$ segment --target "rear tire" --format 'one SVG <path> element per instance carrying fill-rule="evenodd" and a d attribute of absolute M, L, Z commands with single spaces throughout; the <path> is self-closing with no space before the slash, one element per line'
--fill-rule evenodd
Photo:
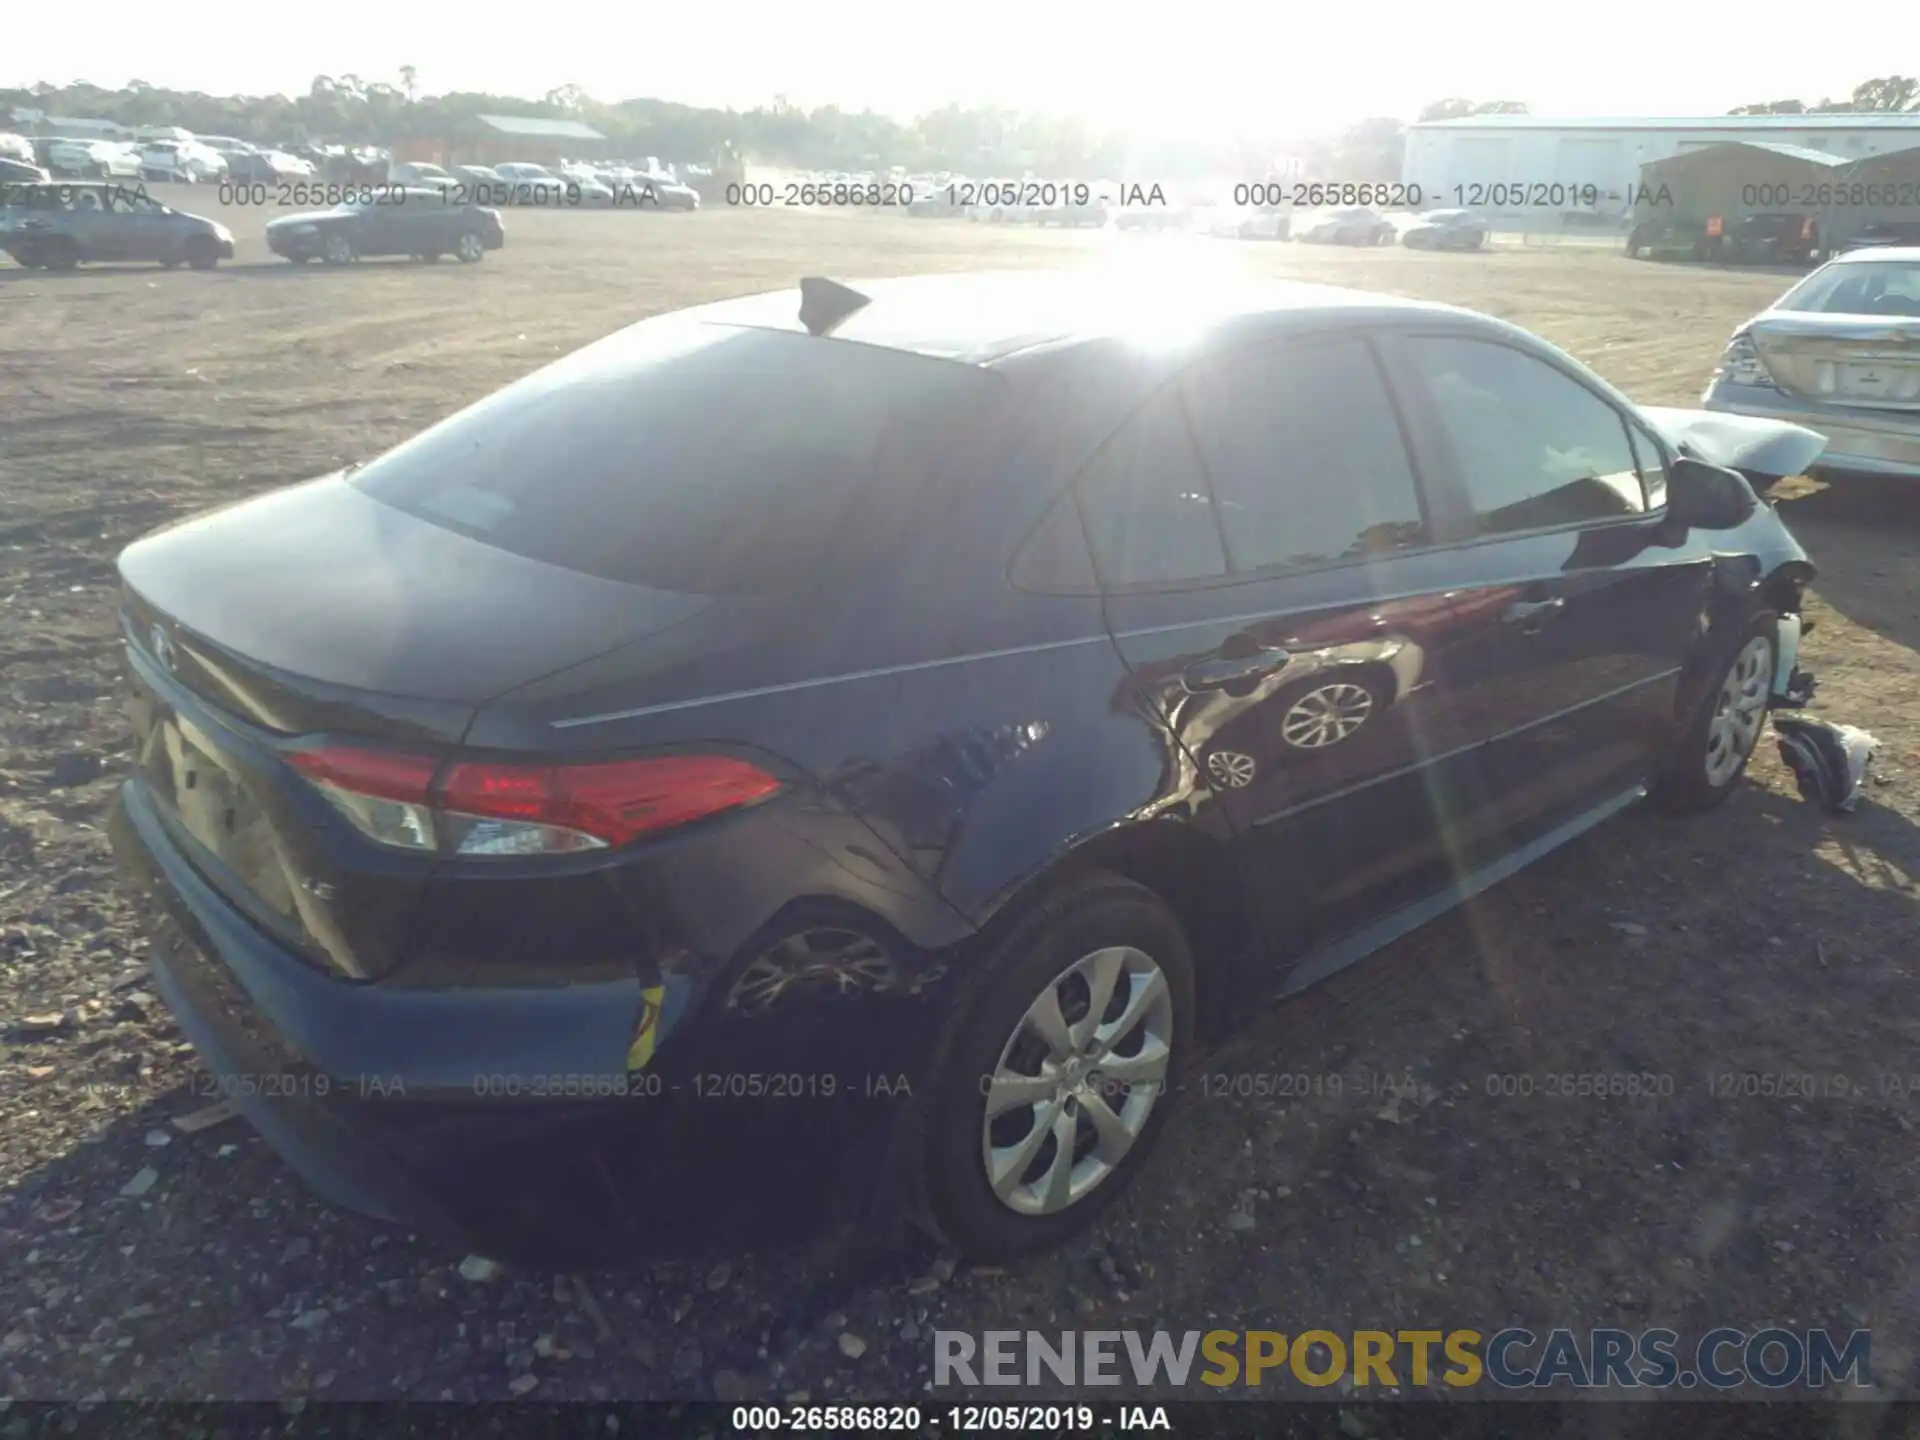
<path fill-rule="evenodd" d="M 1185 934 L 1169 907 L 1150 890 L 1115 874 L 1096 872 L 1067 883 L 1020 918 L 980 962 L 979 979 L 961 1002 L 960 1016 L 941 1047 L 925 1144 L 924 1195 L 930 1220 L 947 1243 L 978 1259 L 1005 1259 L 1056 1245 L 1087 1225 L 1126 1188 L 1150 1152 L 1170 1110 L 1171 1076 L 1193 1046 L 1194 969 Z M 989 1091 L 996 1092 L 997 1116 L 988 1119 Z M 1094 1012 L 1102 987 L 1110 998 Z"/>
<path fill-rule="evenodd" d="M 1676 813 L 1698 813 L 1723 805 L 1737 786 L 1765 728 L 1778 652 L 1778 617 L 1770 610 L 1755 617 L 1717 668 L 1714 682 L 1649 792 L 1660 807 Z"/>
<path fill-rule="evenodd" d="M 455 253 L 460 262 L 470 264 L 479 262 L 483 258 L 485 251 L 484 242 L 477 232 L 469 231 L 462 234 L 457 241 Z"/>
<path fill-rule="evenodd" d="M 53 236 L 39 243 L 35 252 L 39 263 L 47 269 L 54 271 L 71 271 L 77 268 L 80 258 L 78 246 L 70 239 L 60 236 Z"/>
<path fill-rule="evenodd" d="M 196 270 L 211 270 L 218 266 L 220 255 L 217 243 L 205 236 L 192 236 L 187 242 L 185 252 L 187 263 Z"/>

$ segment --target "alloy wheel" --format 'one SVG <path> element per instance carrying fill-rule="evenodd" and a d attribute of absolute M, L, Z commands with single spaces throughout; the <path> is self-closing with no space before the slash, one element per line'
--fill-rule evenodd
<path fill-rule="evenodd" d="M 1341 742 L 1360 729 L 1369 719 L 1375 704 L 1375 697 L 1365 686 L 1343 681 L 1320 686 L 1301 695 L 1286 712 L 1281 721 L 1282 736 L 1290 746 L 1303 749 L 1324 748 Z"/>
<path fill-rule="evenodd" d="M 479 235 L 474 232 L 465 232 L 459 238 L 456 248 L 456 253 L 461 262 L 472 263 L 481 260 L 484 248 Z"/>
<path fill-rule="evenodd" d="M 987 1183 L 1003 1205 L 1025 1216 L 1053 1215 L 1068 1209 L 1111 1177 L 1142 1134 L 1164 1087 L 1175 1033 L 1172 994 L 1159 964 L 1138 948 L 1122 946 L 1094 950 L 1057 975 L 1027 1009 L 1006 1042 L 986 1088 L 981 1153 Z"/>
<path fill-rule="evenodd" d="M 1706 774 L 1709 784 L 1717 788 L 1727 783 L 1756 746 L 1765 717 L 1774 661 L 1774 645 L 1765 635 L 1755 635 L 1747 642 L 1731 666 L 1716 697 L 1713 715 L 1708 727 L 1705 754 Z"/>

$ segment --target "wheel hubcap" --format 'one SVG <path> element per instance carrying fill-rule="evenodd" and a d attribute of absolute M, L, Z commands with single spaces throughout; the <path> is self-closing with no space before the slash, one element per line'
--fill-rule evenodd
<path fill-rule="evenodd" d="M 1374 696 L 1365 687 L 1348 682 L 1338 682 L 1310 691 L 1293 704 L 1282 719 L 1282 734 L 1287 743 L 1298 748 L 1323 748 L 1347 739 L 1367 722 L 1374 704 Z"/>
<path fill-rule="evenodd" d="M 459 245 L 459 252 L 462 257 L 470 259 L 475 258 L 480 254 L 481 248 L 478 237 L 470 234 L 462 236 Z"/>
<path fill-rule="evenodd" d="M 343 262 L 349 258 L 351 253 L 350 248 L 344 237 L 332 236 L 327 239 L 325 246 L 325 253 L 328 258 L 337 262 Z"/>
<path fill-rule="evenodd" d="M 1774 664 L 1772 643 L 1765 636 L 1755 636 L 1743 647 L 1726 676 L 1715 701 L 1715 710 L 1708 728 L 1705 764 L 1708 782 L 1717 787 L 1726 783 L 1752 752 L 1763 725 Z"/>
<path fill-rule="evenodd" d="M 981 1154 L 987 1181 L 1002 1203 L 1022 1215 L 1054 1214 L 1072 1206 L 1112 1175 L 1141 1134 L 1162 1091 L 1171 1055 L 1173 1016 L 1171 993 L 1162 970 L 1147 954 L 1131 947 L 1110 947 L 1086 955 L 1056 977 L 1029 1006 L 1006 1043 L 986 1088 Z"/>

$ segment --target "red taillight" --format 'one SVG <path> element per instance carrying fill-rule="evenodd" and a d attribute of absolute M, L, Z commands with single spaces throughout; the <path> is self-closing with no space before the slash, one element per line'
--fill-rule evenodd
<path fill-rule="evenodd" d="M 474 854 L 519 855 L 558 853 L 615 846 L 762 799 L 780 789 L 780 781 L 749 762 L 725 756 L 674 756 L 572 765 L 524 766 L 478 762 L 454 762 L 434 781 L 440 763 L 428 757 L 338 745 L 294 752 L 288 759 L 363 833 L 394 848 Z"/>
<path fill-rule="evenodd" d="M 294 752 L 288 757 L 292 767 L 312 781 L 373 798 L 427 805 L 437 762 L 430 758 L 394 752 L 365 750 L 342 747 L 328 747 Z"/>
<path fill-rule="evenodd" d="M 440 807 L 473 816 L 555 826 L 590 835 L 613 846 L 755 801 L 778 790 L 780 782 L 750 763 L 722 756 L 677 756 L 607 763 L 531 768 L 475 763 L 456 764 L 448 772 L 439 789 Z"/>

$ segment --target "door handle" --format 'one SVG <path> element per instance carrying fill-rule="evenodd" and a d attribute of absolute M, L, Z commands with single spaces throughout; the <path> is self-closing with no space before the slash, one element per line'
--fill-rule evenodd
<path fill-rule="evenodd" d="M 1518 629 L 1524 633 L 1533 633 L 1540 629 L 1547 621 L 1560 613 L 1565 607 L 1565 598 L 1556 597 L 1542 601 L 1513 603 L 1500 613 L 1502 622 Z"/>
<path fill-rule="evenodd" d="M 1284 667 L 1290 659 L 1290 653 L 1283 649 L 1261 647 L 1245 656 L 1219 656 L 1198 662 L 1183 672 L 1183 682 L 1187 689 L 1195 692 L 1222 689 L 1229 685 L 1260 679 Z"/>

